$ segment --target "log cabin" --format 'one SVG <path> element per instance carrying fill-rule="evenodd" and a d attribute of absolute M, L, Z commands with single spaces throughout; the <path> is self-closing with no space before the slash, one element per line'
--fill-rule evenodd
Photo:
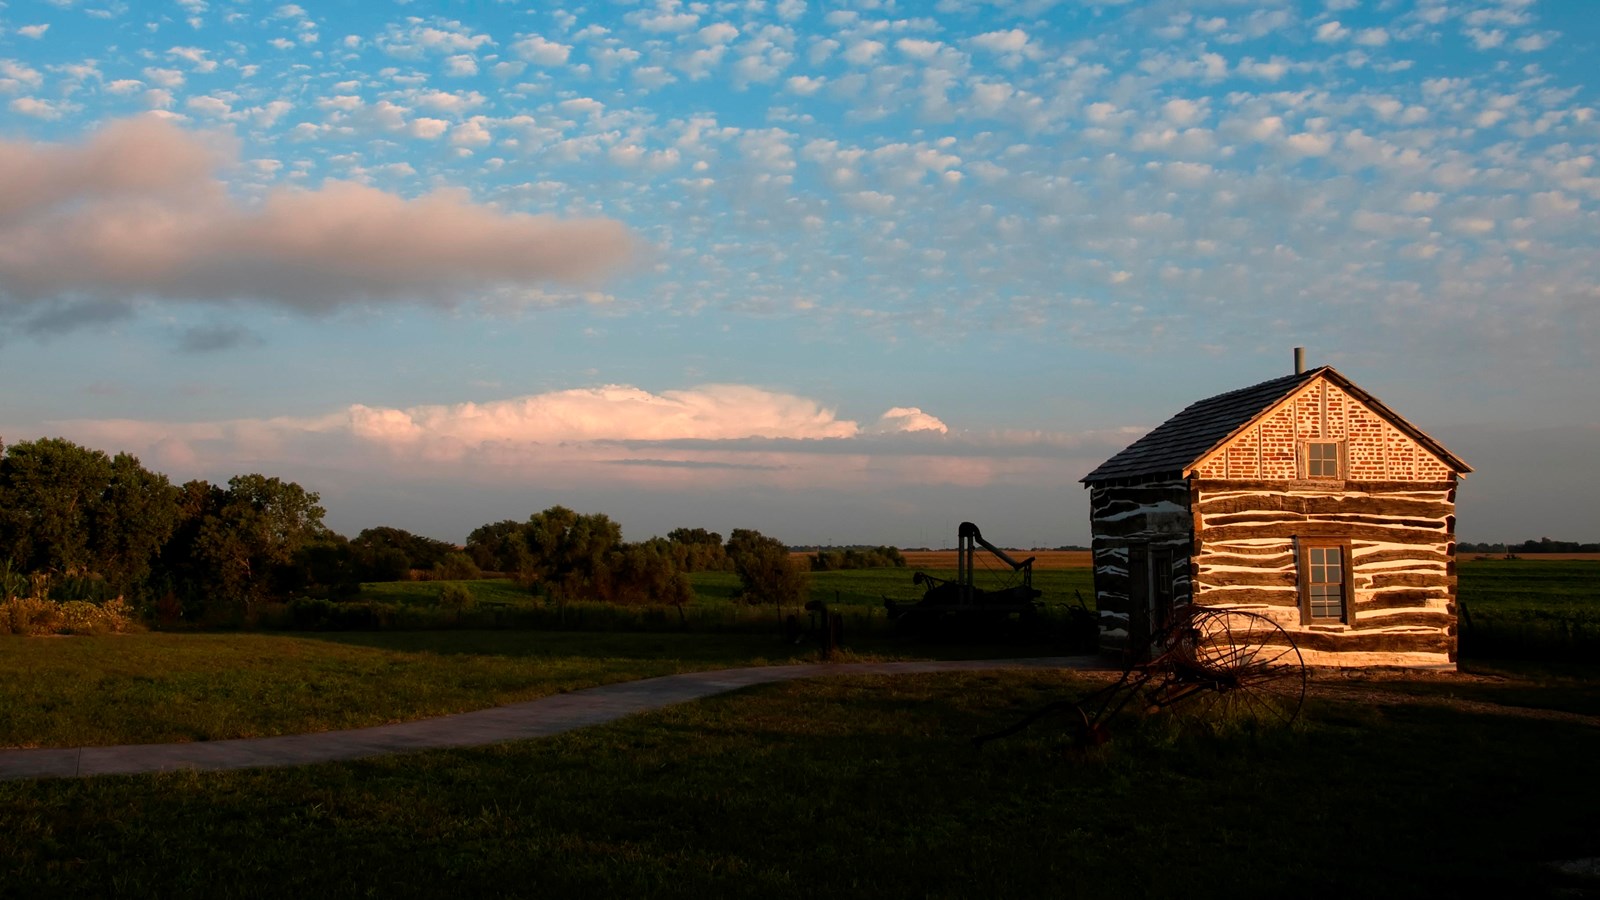
<path fill-rule="evenodd" d="M 1137 658 L 1148 653 L 1151 634 L 1187 603 L 1248 610 L 1271 618 L 1292 636 L 1308 666 L 1387 665 L 1455 669 L 1457 628 L 1454 503 L 1458 481 L 1472 469 L 1463 461 L 1330 366 L 1305 371 L 1297 348 L 1295 373 L 1193 403 L 1081 479 L 1090 492 L 1094 576 L 1102 649 Z"/>

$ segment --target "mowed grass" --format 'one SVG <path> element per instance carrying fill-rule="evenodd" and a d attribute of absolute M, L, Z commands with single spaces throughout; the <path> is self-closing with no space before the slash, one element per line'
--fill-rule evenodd
<path fill-rule="evenodd" d="M 314 896 L 973 897 L 1537 896 L 1586 887 L 1547 864 L 1600 855 L 1592 812 L 1600 802 L 1600 781 L 1583 775 L 1600 750 L 1600 731 L 1592 723 L 1533 719 L 1429 704 L 1315 699 L 1298 730 L 1179 736 L 1153 721 L 1119 720 L 1110 745 L 1077 750 L 1057 724 L 1044 724 L 975 752 L 969 739 L 1011 723 L 1024 712 L 1090 686 L 1069 673 L 1033 672 L 829 679 L 752 689 L 546 740 L 283 770 L 0 783 L 0 885 L 13 896 L 240 897 Z"/>
<path fill-rule="evenodd" d="M 738 635 L 444 631 L 359 633 L 306 637 L 277 634 L 144 634 L 85 637 L 0 639 L 0 747 L 67 746 L 209 740 L 362 727 L 488 707 L 611 682 L 690 671 L 815 657 L 815 647 L 786 645 L 756 636 Z"/>

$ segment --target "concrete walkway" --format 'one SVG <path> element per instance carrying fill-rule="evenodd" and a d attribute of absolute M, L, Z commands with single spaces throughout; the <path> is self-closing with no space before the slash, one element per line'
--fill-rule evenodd
<path fill-rule="evenodd" d="M 0 750 L 0 780 L 148 773 L 183 769 L 209 771 L 297 765 L 445 748 L 475 746 L 554 735 L 577 728 L 614 721 L 625 716 L 761 684 L 831 675 L 883 675 L 1020 668 L 1100 668 L 1104 662 L 1096 656 L 995 660 L 817 664 L 741 668 L 681 674 L 606 685 L 485 710 L 369 728 L 274 737 L 203 742 L 50 749 Z"/>

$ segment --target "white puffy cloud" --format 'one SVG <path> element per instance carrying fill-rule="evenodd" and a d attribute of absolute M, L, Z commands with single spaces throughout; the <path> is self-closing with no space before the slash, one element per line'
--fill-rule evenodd
<path fill-rule="evenodd" d="M 61 105 L 57 103 L 32 97 L 20 97 L 11 101 L 8 105 L 11 110 L 22 115 L 45 120 L 52 120 L 61 118 L 63 111 Z"/>
<path fill-rule="evenodd" d="M 541 66 L 557 66 L 565 64 L 570 56 L 571 46 L 553 41 L 539 35 L 530 35 L 512 44 L 512 50 L 523 59 Z"/>
<path fill-rule="evenodd" d="M 888 410 L 879 419 L 875 431 L 881 433 L 937 432 L 945 435 L 949 430 L 945 423 L 938 418 L 915 407 L 896 407 Z"/>

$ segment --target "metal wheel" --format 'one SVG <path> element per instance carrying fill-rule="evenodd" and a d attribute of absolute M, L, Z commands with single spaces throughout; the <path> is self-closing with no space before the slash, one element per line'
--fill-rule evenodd
<path fill-rule="evenodd" d="M 1304 661 L 1292 637 L 1272 619 L 1247 611 L 1196 607 L 1173 630 L 1165 660 L 1166 676 L 1157 694 L 1157 705 L 1170 709 L 1185 721 L 1213 726 L 1249 722 L 1275 726 L 1289 725 L 1297 718 L 1304 701 L 1308 676 Z"/>

